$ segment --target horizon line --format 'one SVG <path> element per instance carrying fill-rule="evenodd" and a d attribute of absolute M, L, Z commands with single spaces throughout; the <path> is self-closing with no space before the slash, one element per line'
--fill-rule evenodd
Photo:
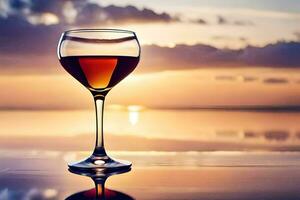
<path fill-rule="evenodd" d="M 210 106 L 212 105 L 204 106 L 151 106 L 133 105 L 111 104 L 110 104 L 106 107 L 110 110 L 126 110 L 130 111 L 131 110 L 127 107 L 134 106 L 140 106 L 143 108 L 140 110 L 211 110 L 232 111 L 279 111 L 296 112 L 300 112 L 300 105 L 218 105 Z M 1 107 L 0 105 L 0 111 L 61 111 L 92 110 L 94 110 L 90 108 L 86 108 L 82 107 L 83 108 L 69 107 L 64 108 L 62 107 L 25 107 Z M 122 107 L 120 108 L 109 108 L 109 107 L 113 105 L 119 105 Z"/>

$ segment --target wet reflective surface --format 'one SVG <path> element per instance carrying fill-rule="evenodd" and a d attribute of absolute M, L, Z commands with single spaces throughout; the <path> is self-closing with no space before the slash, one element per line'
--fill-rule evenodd
<path fill-rule="evenodd" d="M 76 200 L 80 199 L 87 200 L 93 200 L 97 199 L 102 200 L 102 199 L 111 200 L 135 200 L 132 197 L 124 193 L 108 189 L 100 189 L 97 187 L 92 189 L 76 193 L 66 198 L 66 200 Z"/>
<path fill-rule="evenodd" d="M 110 176 L 117 175 L 129 172 L 132 169 L 121 170 L 110 172 L 105 171 L 101 170 L 98 170 L 91 173 L 91 171 L 88 173 L 80 171 L 75 171 L 70 168 L 69 167 L 69 171 L 72 173 L 84 176 L 89 177 L 92 179 L 95 185 L 95 188 L 75 193 L 65 199 L 68 200 L 74 200 L 78 199 L 89 200 L 93 199 L 106 200 L 115 200 L 119 199 L 128 200 L 133 200 L 134 198 L 122 192 L 105 188 L 105 185 L 106 181 Z"/>
<path fill-rule="evenodd" d="M 112 152 L 112 154 L 125 159 L 131 159 L 134 163 L 131 171 L 113 175 L 106 180 L 105 189 L 102 185 L 103 177 L 97 180 L 95 185 L 95 177 L 89 177 L 72 173 L 67 170 L 66 160 L 70 160 L 85 156 L 88 152 L 82 152 L 26 151 L 5 151 L 0 151 L 0 200 L 31 200 L 98 199 L 177 199 L 197 200 L 201 199 L 210 200 L 227 200 L 242 199 L 246 200 L 291 199 L 300 199 L 300 154 L 296 152 L 285 153 L 267 152 L 263 153 L 245 152 L 201 152 L 198 156 L 196 152 L 185 153 L 151 152 Z"/>

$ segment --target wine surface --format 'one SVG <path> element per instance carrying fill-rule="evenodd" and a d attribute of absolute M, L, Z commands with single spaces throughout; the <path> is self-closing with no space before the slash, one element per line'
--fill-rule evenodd
<path fill-rule="evenodd" d="M 119 56 L 68 56 L 60 58 L 60 61 L 65 70 L 69 73 L 81 83 L 89 89 L 95 91 L 101 91 L 109 89 L 113 87 L 123 79 L 135 69 L 139 61 L 139 57 Z"/>

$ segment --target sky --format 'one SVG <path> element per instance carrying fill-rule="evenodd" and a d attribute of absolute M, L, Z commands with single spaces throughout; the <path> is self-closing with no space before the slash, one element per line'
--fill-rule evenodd
<path fill-rule="evenodd" d="M 260 1 L 230 0 L 226 1 L 180 0 L 167 1 L 121 0 L 72 0 L 0 0 L 0 84 L 2 91 L 0 102 L 0 109 L 84 109 L 93 107 L 91 96 L 87 90 L 63 70 L 56 56 L 56 47 L 60 36 L 63 31 L 76 28 L 121 28 L 135 31 L 142 46 L 141 60 L 135 72 L 112 89 L 107 98 L 107 104 L 138 105 L 149 107 L 175 107 L 236 106 L 287 106 L 300 104 L 300 52 L 300 2 L 295 0 L 264 0 Z"/>

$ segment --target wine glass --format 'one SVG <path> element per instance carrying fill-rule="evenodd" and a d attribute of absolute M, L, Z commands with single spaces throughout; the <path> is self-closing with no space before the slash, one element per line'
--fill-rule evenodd
<path fill-rule="evenodd" d="M 104 147 L 103 128 L 103 115 L 105 95 L 118 83 L 133 71 L 139 62 L 140 54 L 140 46 L 136 35 L 133 31 L 113 29 L 78 29 L 64 32 L 61 37 L 58 46 L 58 57 L 62 66 L 70 74 L 89 90 L 93 96 L 96 109 L 96 144 L 93 152 L 91 156 L 81 161 L 68 164 L 69 168 L 76 171 L 84 171 L 88 172 L 97 171 L 105 172 L 122 170 L 131 168 L 131 163 L 127 161 L 116 160 L 111 158 L 107 155 Z"/>

